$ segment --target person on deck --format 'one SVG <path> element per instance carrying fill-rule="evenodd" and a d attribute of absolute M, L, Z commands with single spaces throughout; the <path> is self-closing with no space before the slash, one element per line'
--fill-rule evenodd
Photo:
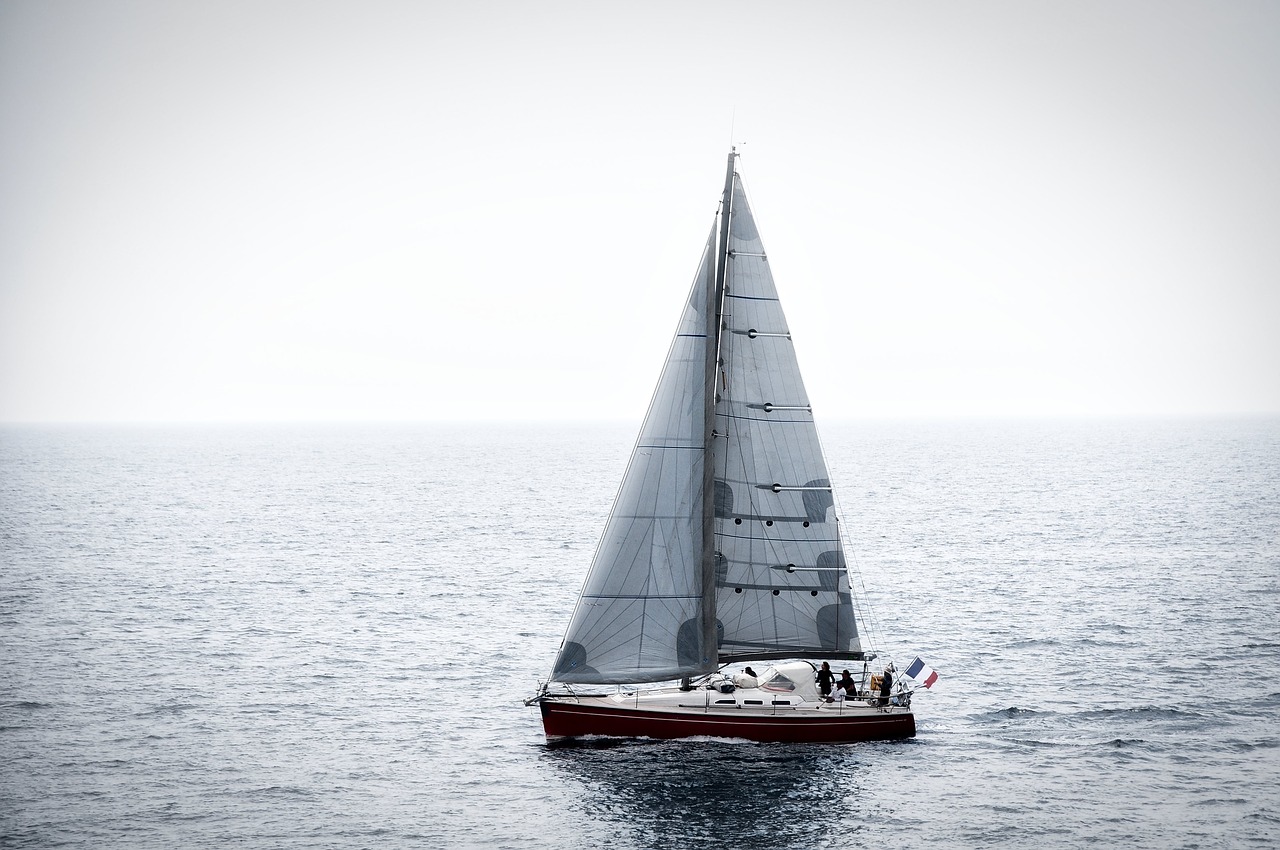
<path fill-rule="evenodd" d="M 828 662 L 824 661 L 820 669 L 817 673 L 816 680 L 819 686 L 820 693 L 824 699 L 830 700 L 832 688 L 835 676 L 831 670 Z"/>
<path fill-rule="evenodd" d="M 850 671 L 846 669 L 842 671 L 841 677 L 837 684 L 837 687 L 843 689 L 848 697 L 856 697 L 856 684 L 851 677 Z"/>
<path fill-rule="evenodd" d="M 879 705 L 888 705 L 893 680 L 892 675 L 892 665 L 885 667 L 883 674 L 881 684 Z"/>

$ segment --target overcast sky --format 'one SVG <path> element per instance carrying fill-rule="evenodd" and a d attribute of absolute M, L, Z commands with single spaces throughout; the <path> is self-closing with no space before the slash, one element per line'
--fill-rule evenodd
<path fill-rule="evenodd" d="M 717 205 L 728 145 L 735 145 L 819 417 L 1280 413 L 1280 2 L 1253 2 L 501 3 L 0 1 L 0 420 L 637 419 L 643 414 Z"/>

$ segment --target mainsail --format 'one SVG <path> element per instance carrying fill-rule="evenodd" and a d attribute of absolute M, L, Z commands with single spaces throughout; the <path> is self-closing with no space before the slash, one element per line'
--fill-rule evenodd
<path fill-rule="evenodd" d="M 719 240 L 714 226 L 657 387 L 552 674 L 552 680 L 569 683 L 625 683 L 661 681 L 712 672 L 724 661 L 800 657 L 861 658 L 828 475 L 790 337 L 764 251 L 731 154 Z M 708 386 L 716 395 L 708 418 Z"/>
<path fill-rule="evenodd" d="M 720 347 L 723 366 L 716 412 L 716 482 L 716 546 L 721 559 L 716 594 L 716 613 L 723 630 L 719 660 L 807 657 L 860 658 L 846 565 L 836 521 L 829 477 L 790 334 L 764 250 L 740 180 L 735 173 L 726 260 L 727 265 Z"/>

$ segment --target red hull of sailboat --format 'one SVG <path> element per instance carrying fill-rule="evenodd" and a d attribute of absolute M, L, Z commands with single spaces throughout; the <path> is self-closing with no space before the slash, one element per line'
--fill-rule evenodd
<path fill-rule="evenodd" d="M 784 715 L 751 715 L 729 716 L 723 713 L 696 714 L 588 705 L 542 699 L 540 706 L 547 740 L 597 736 L 673 739 L 700 736 L 739 738 L 761 742 L 792 743 L 841 743 L 909 738 L 915 735 L 914 715 L 908 712 L 882 713 L 870 716 L 832 714 L 820 717 L 791 717 Z"/>

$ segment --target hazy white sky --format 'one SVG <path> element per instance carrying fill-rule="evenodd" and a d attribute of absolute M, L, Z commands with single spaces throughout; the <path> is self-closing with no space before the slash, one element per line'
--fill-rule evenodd
<path fill-rule="evenodd" d="M 640 418 L 646 405 L 717 203 L 728 145 L 734 141 L 819 416 L 1280 413 L 1280 4 L 1273 2 L 486 3 L 148 2 L 0 1 L 0 420 L 517 419 Z"/>

